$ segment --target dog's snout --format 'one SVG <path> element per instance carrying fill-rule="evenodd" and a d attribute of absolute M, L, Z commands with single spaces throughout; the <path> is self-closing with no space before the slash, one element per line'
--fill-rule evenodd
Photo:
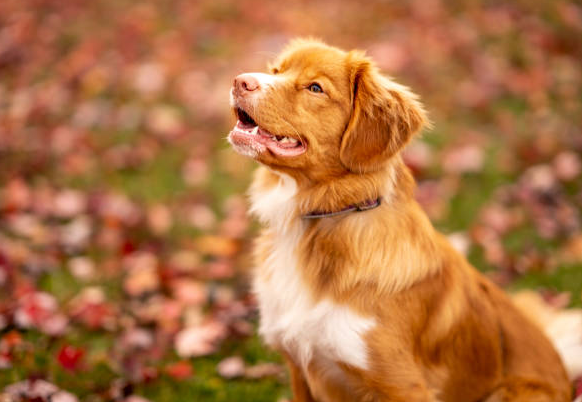
<path fill-rule="evenodd" d="M 251 74 L 241 74 L 234 79 L 234 87 L 238 94 L 243 95 L 247 92 L 257 91 L 260 87 L 259 81 Z"/>

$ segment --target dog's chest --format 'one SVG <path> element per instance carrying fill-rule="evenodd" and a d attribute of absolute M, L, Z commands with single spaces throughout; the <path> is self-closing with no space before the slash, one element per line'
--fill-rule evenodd
<path fill-rule="evenodd" d="M 301 236 L 301 226 L 292 226 L 283 234 L 276 235 L 270 253 L 258 270 L 255 280 L 255 289 L 259 303 L 261 320 L 259 331 L 267 343 L 277 348 L 281 348 L 291 355 L 297 364 L 305 368 L 314 357 L 323 356 L 331 363 L 342 362 L 361 369 L 367 369 L 367 352 L 363 336 L 373 325 L 373 320 L 359 315 L 346 306 L 339 305 L 329 300 L 314 301 L 310 290 L 303 282 L 300 271 L 297 266 L 296 250 L 298 241 Z"/>
<path fill-rule="evenodd" d="M 300 219 L 290 220 L 295 211 L 296 183 L 291 177 L 281 174 L 277 185 L 263 189 L 255 189 L 251 194 L 251 212 L 270 228 L 269 234 L 259 240 L 259 246 L 265 246 L 259 259 L 254 279 L 254 289 L 258 299 L 260 311 L 260 326 L 259 331 L 267 343 L 274 347 L 282 349 L 292 357 L 296 364 L 306 371 L 312 359 L 317 359 L 318 363 L 324 365 L 324 375 L 339 384 L 338 375 L 341 371 L 336 363 L 341 362 L 362 369 L 368 368 L 367 349 L 363 336 L 375 325 L 373 319 L 360 316 L 347 306 L 337 304 L 329 300 L 315 301 L 308 286 L 303 282 L 297 256 L 299 242 L 304 237 L 305 225 Z"/>

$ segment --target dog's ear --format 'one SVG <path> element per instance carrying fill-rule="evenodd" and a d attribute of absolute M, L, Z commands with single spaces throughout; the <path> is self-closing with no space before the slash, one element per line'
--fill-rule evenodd
<path fill-rule="evenodd" d="M 360 52 L 351 52 L 348 56 L 351 67 L 352 103 L 352 115 L 342 139 L 340 147 L 340 161 L 349 170 L 355 173 L 365 173 L 380 169 L 389 158 L 401 149 L 422 126 L 428 122 L 422 105 L 417 101 L 417 97 L 405 87 L 395 83 L 380 74 L 374 64 Z"/>

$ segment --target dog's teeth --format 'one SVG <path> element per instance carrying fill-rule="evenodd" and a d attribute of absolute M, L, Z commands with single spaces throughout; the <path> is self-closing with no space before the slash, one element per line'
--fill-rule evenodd
<path fill-rule="evenodd" d="M 294 144 L 298 142 L 299 141 L 293 138 L 287 137 L 285 137 L 279 142 L 284 143 L 290 143 Z"/>
<path fill-rule="evenodd" d="M 252 135 L 256 135 L 258 132 L 259 127 L 257 126 L 256 126 L 252 129 L 251 133 Z"/>

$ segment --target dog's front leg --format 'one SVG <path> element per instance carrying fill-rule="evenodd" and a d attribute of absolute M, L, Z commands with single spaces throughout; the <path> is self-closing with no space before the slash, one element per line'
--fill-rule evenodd
<path fill-rule="evenodd" d="M 411 389 L 409 390 L 400 390 L 397 392 L 392 392 L 378 396 L 374 401 L 377 402 L 440 402 L 425 389 Z"/>
<path fill-rule="evenodd" d="M 390 384 L 385 381 L 383 383 L 376 386 L 374 390 L 374 397 L 365 397 L 361 400 L 371 400 L 375 402 L 439 402 L 430 391 L 425 387 L 423 383 L 407 383 L 406 381 L 396 384 Z"/>
<path fill-rule="evenodd" d="M 415 364 L 411 356 L 398 354 L 376 355 L 376 360 L 372 367 L 372 369 L 364 372 L 359 371 L 359 376 L 364 386 L 363 389 L 371 391 L 361 399 L 364 401 L 385 402 L 439 402 L 432 391 L 428 388 L 425 380 Z M 355 375 L 358 375 L 357 371 L 353 371 Z"/>
<path fill-rule="evenodd" d="M 291 386 L 293 394 L 293 402 L 316 402 L 311 393 L 307 384 L 306 380 L 300 367 L 297 366 L 289 356 L 285 353 L 285 358 L 290 371 L 291 382 Z"/>

